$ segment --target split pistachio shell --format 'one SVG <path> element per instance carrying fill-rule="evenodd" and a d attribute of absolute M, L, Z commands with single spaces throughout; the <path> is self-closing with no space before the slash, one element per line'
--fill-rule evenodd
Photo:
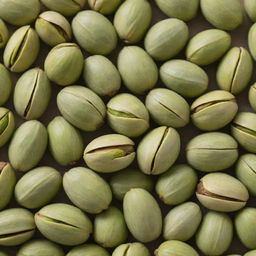
<path fill-rule="evenodd" d="M 68 204 L 58 203 L 54 204 L 51 204 L 44 207 L 38 212 L 35 215 L 35 219 L 36 225 L 40 232 L 48 239 L 54 242 L 64 245 L 72 246 L 81 244 L 87 241 L 92 231 L 92 224 L 89 218 L 78 208 Z"/>
<path fill-rule="evenodd" d="M 122 2 L 124 1 L 122 0 L 88 0 L 88 3 L 91 8 L 92 9 L 105 15 L 109 15 L 114 13 Z"/>
<path fill-rule="evenodd" d="M 93 11 L 87 10 L 78 13 L 75 17 L 72 22 L 72 28 L 74 35 L 80 46 L 88 52 L 92 54 L 107 55 L 111 53 L 116 47 L 117 43 L 117 35 L 114 27 L 112 23 L 105 17 L 100 13 Z"/>
<path fill-rule="evenodd" d="M 9 32 L 7 27 L 3 20 L 0 17 L 0 48 L 6 47 L 5 46 L 9 38 Z"/>
<path fill-rule="evenodd" d="M 247 14 L 251 20 L 251 21 L 256 22 L 256 0 L 245 0 L 244 2 L 244 6 Z"/>
<path fill-rule="evenodd" d="M 198 180 L 197 174 L 192 168 L 184 164 L 176 165 L 171 168 L 165 173 L 160 176 L 156 184 L 156 191 L 161 200 L 166 204 L 171 205 L 176 205 L 184 202 L 190 198 L 194 194 Z"/>
<path fill-rule="evenodd" d="M 75 167 L 64 174 L 63 181 L 63 186 L 65 191 L 69 198 L 76 206 L 85 211 L 89 213 L 97 214 L 108 208 L 108 207 L 112 200 L 112 193 L 108 183 L 97 174 L 89 169 L 81 167 Z"/>
<path fill-rule="evenodd" d="M 52 200 L 59 190 L 62 182 L 62 177 L 58 171 L 50 167 L 38 167 L 28 172 L 20 179 L 16 185 L 15 189 L 15 193 L 16 201 L 22 206 L 31 209 L 37 208 L 42 206 L 48 203 Z"/>
<path fill-rule="evenodd" d="M 97 245 L 93 244 L 85 244 L 74 248 L 70 250 L 66 256 L 79 256 L 83 255 L 94 256 L 110 256 L 110 255 L 107 250 Z"/>
<path fill-rule="evenodd" d="M 187 42 L 189 37 L 189 33 L 188 26 L 182 21 L 178 19 L 173 18 L 167 19 L 161 21 L 157 23 L 152 27 L 151 27 L 146 36 L 144 43 L 146 51 L 156 60 L 162 61 L 170 59 L 178 54 L 185 46 Z"/>
<path fill-rule="evenodd" d="M 224 31 L 216 29 L 208 29 L 197 34 L 191 39 L 187 47 L 186 52 L 186 56 L 188 60 L 198 65 L 204 66 L 211 64 L 220 59 L 231 46 L 231 36 Z"/>
<path fill-rule="evenodd" d="M 0 106 L 4 105 L 6 103 L 10 96 L 12 89 L 12 84 L 11 77 L 9 72 L 5 67 L 4 65 L 0 63 Z"/>
<path fill-rule="evenodd" d="M 16 130 L 9 146 L 8 154 L 11 165 L 17 170 L 25 172 L 31 169 L 37 165 L 42 158 L 45 152 L 47 147 L 48 139 L 47 131 L 43 124 L 36 120 L 32 120 L 24 123 Z M 16 153 L 19 152 L 19 154 Z"/>
<path fill-rule="evenodd" d="M 10 139 L 13 134 L 15 127 L 15 121 L 13 113 L 8 109 L 1 107 L 0 108 L 0 148 L 6 144 Z"/>
<path fill-rule="evenodd" d="M 141 243 L 126 243 L 128 244 L 123 244 L 117 247 L 114 251 L 112 255 L 113 256 L 142 256 L 140 255 L 147 256 L 151 256 L 151 255 L 148 249 Z"/>
<path fill-rule="evenodd" d="M 173 164 L 176 160 L 179 154 L 180 150 L 180 137 L 177 131 L 170 127 L 163 126 L 156 128 L 149 132 L 141 141 L 138 146 L 137 153 L 137 159 L 140 170 L 146 174 L 157 175 L 163 173 L 169 169 Z"/>
<path fill-rule="evenodd" d="M 107 134 L 109 135 L 104 135 L 97 138 L 90 142 L 85 149 L 84 154 L 84 159 L 87 165 L 92 169 L 98 172 L 105 173 L 109 173 L 118 171 L 123 169 L 129 166 L 133 161 L 136 155 L 134 147 L 135 146 L 133 141 L 127 137 L 123 135 L 117 134 Z"/>
<path fill-rule="evenodd" d="M 103 56 L 99 55 L 89 56 L 86 60 L 85 58 L 83 76 L 85 82 L 87 86 L 97 94 L 100 96 L 107 96 L 109 97 L 115 94 L 120 89 L 121 83 L 121 77 L 118 70 L 117 69 L 113 63 L 107 58 Z"/>
<path fill-rule="evenodd" d="M 38 68 L 34 68 L 25 72 L 19 79 L 16 84 L 14 91 L 14 106 L 17 113 L 22 117 L 27 120 L 31 120 L 40 118 L 46 110 L 50 100 L 51 96 L 51 86 L 50 82 L 45 73 L 42 69 Z"/>
<path fill-rule="evenodd" d="M 251 54 L 255 61 L 256 59 L 256 45 L 255 47 L 256 39 L 256 23 L 252 25 L 249 31 L 248 36 L 248 43 L 249 49 Z"/>
<path fill-rule="evenodd" d="M 33 64 L 37 57 L 39 52 L 40 44 L 39 38 L 35 30 L 28 25 L 19 28 L 13 33 L 6 46 L 4 51 L 3 58 L 5 66 L 11 70 L 9 71 L 16 72 L 22 72 L 26 70 Z"/>
<path fill-rule="evenodd" d="M 156 65 L 150 56 L 141 48 L 137 46 L 130 46 L 128 47 L 124 47 L 120 52 L 118 58 L 118 68 L 124 83 L 127 88 L 131 91 L 136 94 L 143 94 L 147 91 L 151 89 L 156 85 L 158 78 L 158 69 Z"/>
<path fill-rule="evenodd" d="M 220 63 L 218 67 L 217 74 L 217 81 L 220 88 L 224 90 L 229 91 L 233 94 L 238 94 L 242 92 L 247 86 L 251 79 L 253 71 L 253 62 L 252 58 L 249 53 L 245 48 L 241 47 L 232 47 L 226 54 Z"/>
<path fill-rule="evenodd" d="M 53 119 L 49 124 L 47 128 L 49 137 L 49 145 L 50 151 L 54 158 L 60 165 L 64 166 L 71 165 L 75 163 L 82 158 L 84 147 L 83 138 L 80 132 L 69 123 L 62 117 L 58 116 Z"/>
<path fill-rule="evenodd" d="M 150 3 L 146 0 L 126 0 L 119 8 L 116 13 L 114 19 L 114 25 L 117 32 L 120 38 L 126 43 L 133 44 L 139 42 L 144 36 L 151 22 L 152 18 L 152 9 Z"/>
<path fill-rule="evenodd" d="M 64 43 L 71 40 L 72 36 L 72 32 L 71 27 L 69 23 L 66 19 L 65 17 L 58 13 L 53 11 L 47 11 L 40 14 L 40 15 L 37 19 L 35 25 L 36 30 L 40 38 L 47 44 L 51 46 L 54 46 L 61 43 Z"/>
<path fill-rule="evenodd" d="M 250 87 L 249 91 L 249 95 L 248 95 L 250 106 L 254 109 L 252 110 L 256 111 L 256 83 L 255 83 Z"/>
<path fill-rule="evenodd" d="M 136 97 L 131 94 L 123 93 L 111 98 L 107 105 L 107 110 L 108 122 L 111 128 L 117 133 L 125 135 L 129 137 L 137 137 L 143 134 L 149 127 L 149 114 L 144 104 Z"/>
<path fill-rule="evenodd" d="M 233 226 L 232 221 L 227 214 L 210 211 L 204 217 L 202 223 L 196 236 L 196 243 L 198 247 L 204 254 L 216 256 L 221 255 L 228 249 L 231 243 L 233 236 Z"/>
<path fill-rule="evenodd" d="M 243 255 L 246 256 L 255 256 L 256 254 L 256 250 L 251 250 L 253 251 L 250 251 Z M 239 254 L 238 256 L 240 256 Z M 235 254 L 235 256 L 236 256 L 236 255 Z"/>
<path fill-rule="evenodd" d="M 155 240 L 160 236 L 162 229 L 162 216 L 161 211 L 158 204 L 152 195 L 148 191 L 141 189 L 137 188 L 133 189 L 126 193 L 123 203 L 123 208 L 125 220 L 129 230 L 135 239 L 139 241 L 144 243 L 149 242 Z"/>
<path fill-rule="evenodd" d="M 162 88 L 158 88 L 150 91 L 146 98 L 146 106 L 152 118 L 156 123 L 160 125 L 164 125 L 176 128 L 184 127 L 189 123 L 189 119 L 190 113 L 189 106 L 185 99 L 181 96 L 175 92 L 168 89 Z"/>
<path fill-rule="evenodd" d="M 210 131 L 217 130 L 224 127 L 231 122 L 234 118 L 238 110 L 238 105 L 234 96 L 230 93 L 226 91 L 222 90 L 216 90 L 207 93 L 198 98 L 192 103 L 191 108 L 191 117 L 194 125 L 200 129 L 206 131 Z"/>
<path fill-rule="evenodd" d="M 94 239 L 97 243 L 106 248 L 112 248 L 117 246 L 126 241 L 128 233 L 126 225 L 123 214 L 118 208 L 111 206 L 106 210 L 95 217 L 94 222 Z"/>
<path fill-rule="evenodd" d="M 236 141 L 229 135 L 224 133 L 218 132 L 209 132 L 197 136 L 192 139 L 188 144 L 186 148 L 186 152 L 187 158 L 188 163 L 196 169 L 203 172 L 211 172 L 218 171 L 226 169 L 230 167 L 234 164 L 238 157 L 238 146 Z M 219 161 L 220 158 L 223 161 Z"/>
<path fill-rule="evenodd" d="M 70 86 L 65 88 L 60 91 L 57 97 L 57 104 L 60 111 L 64 118 L 73 125 L 78 128 L 84 131 L 94 131 L 98 129 L 103 125 L 106 112 L 106 108 L 104 103 L 99 96 L 89 89 L 82 86 Z"/>
<path fill-rule="evenodd" d="M 27 210 L 22 208 L 12 208 L 0 212 L 0 245 L 3 246 L 16 246 L 21 244 L 25 242 L 30 239 L 33 235 L 35 231 L 35 224 L 33 216 L 33 214 Z"/>
<path fill-rule="evenodd" d="M 244 185 L 237 179 L 232 176 L 228 175 L 224 173 L 210 173 L 212 174 L 205 175 L 200 181 L 198 185 L 197 191 L 196 195 L 199 201 L 208 209 L 223 212 L 230 212 L 239 210 L 245 206 L 249 197 L 248 191 Z"/>

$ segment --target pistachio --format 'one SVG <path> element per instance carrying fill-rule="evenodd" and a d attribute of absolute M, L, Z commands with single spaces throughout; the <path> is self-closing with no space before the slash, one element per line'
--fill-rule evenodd
<path fill-rule="evenodd" d="M 68 204 L 58 203 L 54 204 L 51 204 L 44 207 L 38 212 L 35 215 L 35 219 L 36 225 L 40 232 L 47 238 L 53 241 L 63 245 L 67 245 L 72 246 L 80 244 L 86 241 L 89 237 L 92 230 L 92 224 L 90 220 L 80 209 Z"/>
<path fill-rule="evenodd" d="M 4 48 L 9 38 L 9 32 L 7 27 L 3 20 L 0 17 L 0 48 Z"/>
<path fill-rule="evenodd" d="M 9 72 L 5 67 L 5 66 L 0 63 L 0 98 L 0 106 L 4 105 L 9 98 L 12 90 L 12 84 L 11 77 Z"/>
<path fill-rule="evenodd" d="M 244 2 L 244 6 L 247 14 L 251 20 L 251 21 L 256 22 L 256 14 L 255 10 L 256 6 L 256 1 L 254 0 L 245 0 Z"/>
<path fill-rule="evenodd" d="M 14 131 L 15 127 L 15 121 L 13 113 L 8 109 L 1 107 L 0 108 L 0 147 L 4 146 L 7 143 L 11 137 Z"/>
<path fill-rule="evenodd" d="M 145 256 L 149 256 L 151 255 L 149 251 L 146 247 L 146 246 L 141 243 L 126 243 L 128 244 L 123 244 L 117 247 L 114 251 L 112 255 L 113 256 L 141 256 L 141 255 Z"/>
<path fill-rule="evenodd" d="M 256 24 L 253 24 L 250 29 L 248 35 L 248 43 L 249 49 L 251 54 L 255 61 L 256 59 L 256 49 L 255 45 L 256 39 Z"/>
<path fill-rule="evenodd" d="M 250 105 L 253 109 L 254 110 L 256 111 L 256 83 L 255 83 L 250 87 L 249 91 L 249 95 L 248 96 Z"/>
<path fill-rule="evenodd" d="M 4 252 L 0 251 L 0 256 L 9 256 Z"/>
<path fill-rule="evenodd" d="M 74 248 L 70 250 L 66 256 L 79 256 L 83 255 L 94 256 L 110 256 L 110 255 L 107 250 L 97 245 L 93 244 L 85 244 Z"/>
<path fill-rule="evenodd" d="M 101 14 L 108 15 L 112 14 L 116 11 L 119 6 L 123 1 L 124 0 L 88 0 L 88 3 L 91 8 L 92 9 L 101 13 Z"/>
<path fill-rule="evenodd" d="M 255 256 L 256 254 L 256 250 L 251 250 L 253 251 L 250 251 L 244 254 L 244 256 Z M 239 254 L 238 256 L 240 256 Z M 236 255 L 235 254 L 235 256 L 236 256 Z"/>

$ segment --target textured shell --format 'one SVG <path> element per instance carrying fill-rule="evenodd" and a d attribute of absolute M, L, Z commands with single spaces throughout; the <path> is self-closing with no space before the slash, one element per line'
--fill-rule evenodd
<path fill-rule="evenodd" d="M 0 106 L 4 105 L 9 98 L 12 90 L 12 84 L 11 77 L 9 72 L 5 67 L 5 66 L 0 63 L 0 92 L 1 90 L 0 99 Z"/>
<path fill-rule="evenodd" d="M 92 9 L 101 13 L 101 14 L 108 15 L 112 14 L 116 11 L 119 6 L 123 1 L 124 0 L 88 0 L 88 3 L 91 8 Z"/>
<path fill-rule="evenodd" d="M 236 124 L 246 128 L 250 129 L 254 131 L 256 131 L 256 114 L 251 112 L 240 112 L 236 117 L 234 120 L 234 124 Z"/>
<path fill-rule="evenodd" d="M 256 1 L 254 0 L 245 0 L 244 2 L 244 6 L 247 13 L 247 14 L 251 20 L 251 21 L 256 22 Z"/>
<path fill-rule="evenodd" d="M 96 255 L 103 256 L 110 256 L 110 255 L 107 250 L 95 244 L 85 244 L 74 248 L 70 250 L 66 256 L 74 256 L 89 255 L 93 255 L 98 256 Z"/>
<path fill-rule="evenodd" d="M 15 121 L 13 113 L 8 109 L 1 107 L 0 108 L 0 147 L 4 146 L 10 139 L 15 129 Z"/>
<path fill-rule="evenodd" d="M 149 256 L 151 255 L 149 251 L 146 247 L 146 246 L 141 243 L 138 243 L 134 242 L 136 243 L 131 243 L 123 244 L 117 247 L 113 252 L 112 256 L 141 256 L 141 255 L 145 256 Z"/>
<path fill-rule="evenodd" d="M 254 111 L 255 110 L 256 112 L 256 83 L 255 83 L 250 87 L 249 92 L 249 96 L 248 94 L 249 102 L 250 104 Z"/>
<path fill-rule="evenodd" d="M 251 54 L 255 61 L 256 59 L 256 45 L 255 47 L 256 39 L 256 24 L 253 24 L 250 29 L 248 35 L 248 43 L 249 49 Z"/>
<path fill-rule="evenodd" d="M 7 27 L 3 20 L 0 17 L 0 48 L 6 47 L 5 46 L 9 38 L 9 32 Z"/>

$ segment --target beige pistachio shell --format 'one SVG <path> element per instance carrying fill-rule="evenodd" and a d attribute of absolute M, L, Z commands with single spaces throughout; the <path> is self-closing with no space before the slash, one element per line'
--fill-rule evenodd
<path fill-rule="evenodd" d="M 252 250 L 250 251 L 243 255 L 246 256 L 255 256 L 256 254 L 256 250 Z M 239 255 L 234 255 L 237 256 L 241 256 Z"/>
<path fill-rule="evenodd" d="M 0 108 L 0 148 L 6 144 L 10 139 L 15 129 L 15 121 L 13 113 L 8 109 L 1 107 Z"/>
<path fill-rule="evenodd" d="M 245 0 L 244 2 L 244 6 L 247 14 L 251 20 L 251 21 L 256 22 L 256 1 L 254 0 Z"/>
<path fill-rule="evenodd" d="M 69 253 L 65 255 L 68 256 L 76 256 L 87 255 L 92 256 L 90 255 L 101 256 L 110 256 L 110 255 L 106 249 L 102 248 L 102 247 L 95 244 L 86 244 L 79 246 L 75 247 L 68 252 Z"/>
<path fill-rule="evenodd" d="M 256 83 L 255 83 L 250 87 L 249 92 L 249 93 L 248 97 L 250 105 L 253 109 L 254 110 L 256 111 Z"/>
<path fill-rule="evenodd" d="M 101 13 L 101 14 L 108 15 L 112 14 L 117 10 L 119 6 L 123 1 L 124 0 L 88 0 L 88 5 L 89 3 L 90 8 Z"/>
<path fill-rule="evenodd" d="M 0 63 L 0 92 L 1 90 L 0 99 L 0 106 L 4 105 L 7 101 L 9 98 L 11 94 L 12 88 L 12 82 L 11 78 L 10 73 L 4 65 Z"/>
<path fill-rule="evenodd" d="M 133 242 L 135 243 L 131 243 L 123 244 L 117 247 L 113 252 L 112 256 L 141 256 L 141 255 L 145 256 L 149 256 L 151 255 L 149 251 L 145 245 L 141 243 Z"/>
<path fill-rule="evenodd" d="M 253 24 L 250 29 L 248 35 L 248 43 L 249 49 L 251 54 L 255 61 L 256 59 L 256 49 L 255 45 L 256 39 L 256 24 Z"/>
<path fill-rule="evenodd" d="M 0 48 L 4 48 L 9 38 L 9 32 L 7 27 L 3 20 L 0 17 Z"/>

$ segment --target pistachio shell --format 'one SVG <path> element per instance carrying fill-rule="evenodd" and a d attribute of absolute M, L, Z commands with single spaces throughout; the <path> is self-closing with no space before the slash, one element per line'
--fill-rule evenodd
<path fill-rule="evenodd" d="M 94 256 L 110 256 L 110 254 L 103 248 L 97 245 L 93 244 L 85 244 L 74 248 L 70 250 L 66 256 L 79 256 L 83 255 Z"/>
<path fill-rule="evenodd" d="M 4 105 L 9 98 L 12 90 L 12 84 L 11 77 L 9 72 L 5 67 L 5 66 L 0 63 L 0 98 L 0 106 Z"/>
<path fill-rule="evenodd" d="M 13 134 L 15 127 L 15 121 L 13 113 L 8 109 L 1 107 L 0 108 L 0 147 L 4 146 L 9 140 Z"/>
<path fill-rule="evenodd" d="M 254 109 L 252 110 L 256 111 L 256 83 L 255 83 L 250 87 L 249 91 L 249 95 L 248 95 L 250 106 Z"/>
<path fill-rule="evenodd" d="M 135 188 L 137 189 L 132 189 L 128 192 L 126 194 L 124 198 L 123 207 L 124 215 L 127 226 L 131 233 L 138 241 L 143 242 L 149 242 L 155 240 L 160 236 L 162 228 L 162 216 L 161 211 L 156 201 L 150 193 L 143 189 Z"/>
<path fill-rule="evenodd" d="M 248 43 L 249 49 L 251 54 L 255 61 L 256 59 L 256 49 L 255 45 L 256 39 L 256 24 L 253 24 L 250 29 L 248 35 Z"/>
<path fill-rule="evenodd" d="M 9 32 L 7 27 L 3 20 L 0 17 L 0 48 L 6 47 L 5 46 L 9 38 Z"/>
<path fill-rule="evenodd" d="M 251 250 L 253 251 L 250 251 L 243 255 L 246 256 L 255 256 L 256 254 L 256 250 Z M 240 256 L 239 254 L 238 256 Z M 235 254 L 235 256 L 236 256 L 236 255 Z"/>
<path fill-rule="evenodd" d="M 245 0 L 244 2 L 244 6 L 247 14 L 251 20 L 251 21 L 256 22 L 256 11 L 255 13 L 256 7 L 256 1 L 254 0 Z"/>
<path fill-rule="evenodd" d="M 101 13 L 101 14 L 108 15 L 109 15 L 115 12 L 119 6 L 123 1 L 124 0 L 88 0 L 88 5 L 89 3 L 90 8 Z"/>
<path fill-rule="evenodd" d="M 145 256 L 149 256 L 151 255 L 148 249 L 141 243 L 126 243 L 128 244 L 123 244 L 117 247 L 114 251 L 112 255 L 113 256 L 141 256 L 141 255 Z"/>
<path fill-rule="evenodd" d="M 89 169 L 81 167 L 75 167 L 64 174 L 63 181 L 63 186 L 66 193 L 71 201 L 77 206 L 81 209 L 89 213 L 95 214 L 99 213 L 108 208 L 109 204 L 111 203 L 112 197 L 112 193 L 110 188 L 108 184 L 98 175 L 94 172 Z M 73 185 L 76 184 L 76 186 Z"/>

